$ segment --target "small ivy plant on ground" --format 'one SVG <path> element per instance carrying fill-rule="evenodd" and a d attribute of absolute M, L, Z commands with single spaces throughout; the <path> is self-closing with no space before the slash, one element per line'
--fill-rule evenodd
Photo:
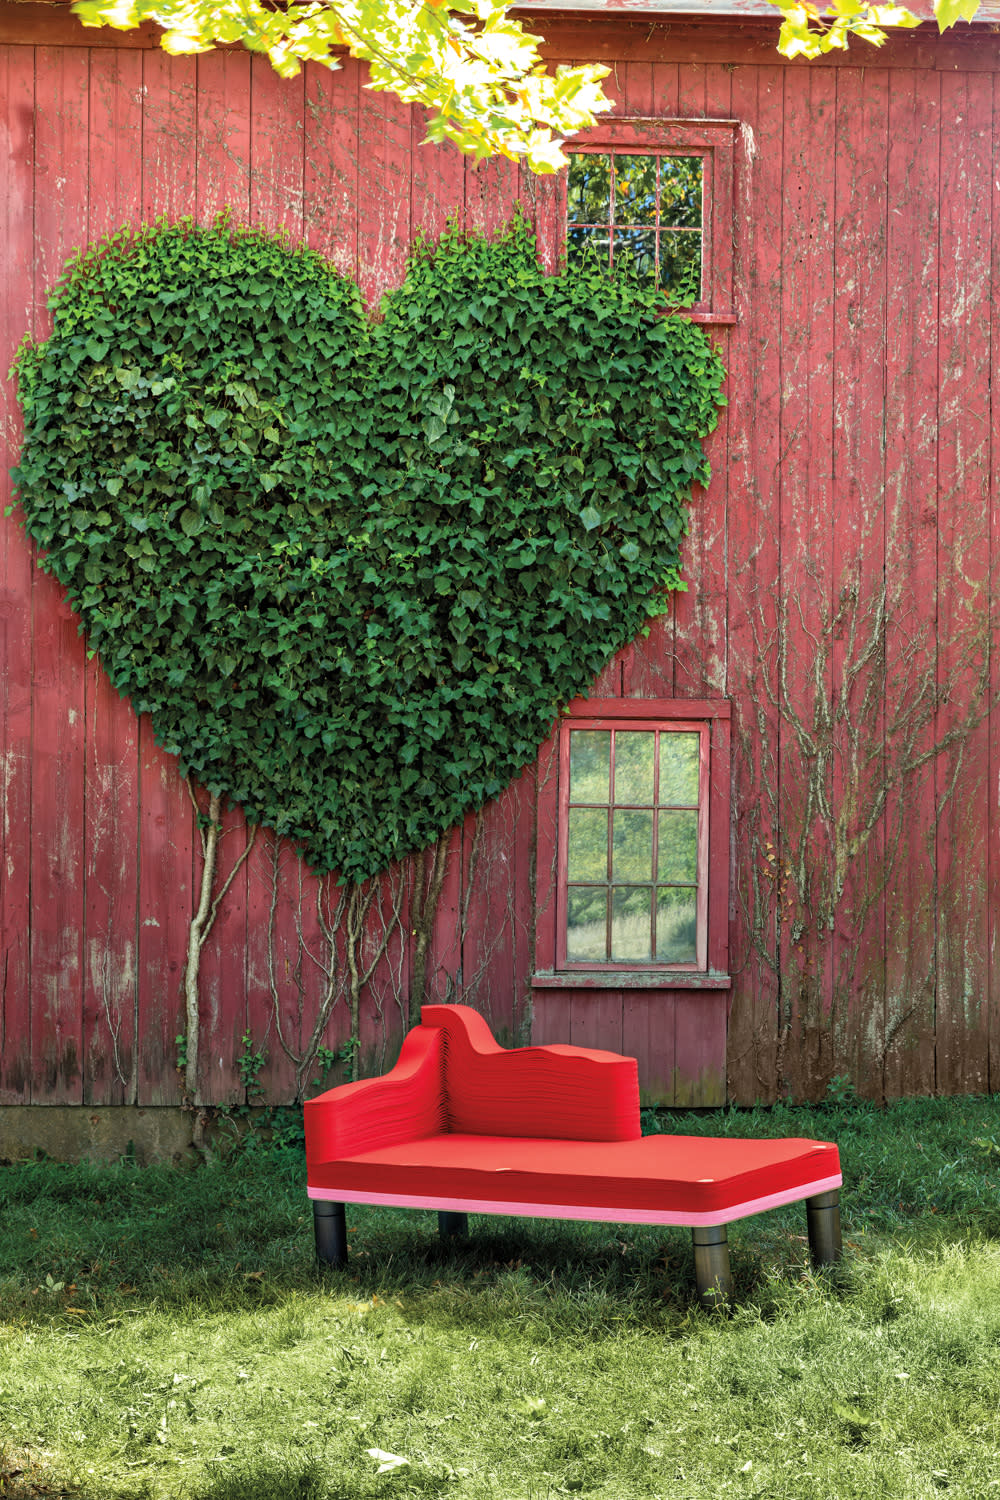
<path fill-rule="evenodd" d="M 26 526 L 70 599 L 113 684 L 152 720 L 159 741 L 204 787 L 296 842 L 315 870 L 359 882 L 430 842 L 497 793 L 533 759 L 558 713 L 677 588 L 691 484 L 709 479 L 702 441 L 715 424 L 724 371 L 702 331 L 681 317 L 663 317 L 657 290 L 593 267 L 548 277 L 538 264 L 531 229 L 521 218 L 492 243 L 453 231 L 414 252 L 404 283 L 370 320 L 355 285 L 315 254 L 262 231 L 234 229 L 224 217 L 209 227 L 161 223 L 107 239 L 73 258 L 53 296 L 54 327 L 48 341 L 23 347 L 16 366 L 26 434 L 15 479 Z"/>

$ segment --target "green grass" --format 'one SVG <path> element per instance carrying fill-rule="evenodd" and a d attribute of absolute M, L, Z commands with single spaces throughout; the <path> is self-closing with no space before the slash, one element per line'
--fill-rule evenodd
<path fill-rule="evenodd" d="M 659 1122 L 677 1133 L 808 1135 L 839 1141 L 845 1172 L 845 1261 L 831 1277 L 810 1271 L 801 1204 L 731 1227 L 737 1308 L 733 1317 L 703 1312 L 696 1302 L 688 1231 L 474 1218 L 468 1244 L 440 1245 L 433 1214 L 370 1209 L 349 1210 L 351 1268 L 322 1274 L 312 1265 L 311 1220 L 299 1150 L 254 1148 L 200 1170 L 20 1163 L 0 1168 L 0 1497 L 70 1495 L 100 1500 L 352 1500 L 420 1496 L 525 1500 L 568 1494 L 623 1500 L 761 1496 L 792 1500 L 1000 1496 L 1000 1097 L 899 1103 L 882 1112 L 857 1106 L 673 1116 Z M 372 1449 L 407 1460 L 382 1474 Z"/>

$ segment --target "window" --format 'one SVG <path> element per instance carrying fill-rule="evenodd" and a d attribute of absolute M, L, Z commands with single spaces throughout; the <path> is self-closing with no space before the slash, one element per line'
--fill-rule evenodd
<path fill-rule="evenodd" d="M 624 699 L 578 701 L 558 728 L 558 748 L 540 798 L 538 935 L 535 985 L 724 987 L 727 977 L 729 827 L 729 704 Z"/>
<path fill-rule="evenodd" d="M 567 186 L 567 262 L 570 267 L 585 263 L 589 254 L 605 265 L 628 262 L 636 274 L 662 288 L 669 301 L 689 297 L 697 303 L 702 296 L 703 193 L 704 161 L 702 157 L 595 151 L 579 151 L 571 156 Z"/>
<path fill-rule="evenodd" d="M 636 271 L 663 289 L 665 306 L 694 299 L 686 314 L 696 322 L 734 323 L 733 298 L 734 170 L 737 124 L 729 121 L 660 121 L 619 119 L 606 122 L 567 143 L 571 166 L 551 179 L 539 179 L 537 211 L 540 256 L 554 270 L 565 254 L 568 267 L 583 264 L 589 255 L 606 264 L 627 259 Z"/>

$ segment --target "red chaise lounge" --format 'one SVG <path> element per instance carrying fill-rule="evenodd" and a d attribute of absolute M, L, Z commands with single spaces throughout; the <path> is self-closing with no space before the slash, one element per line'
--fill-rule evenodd
<path fill-rule="evenodd" d="M 791 1201 L 806 1200 L 810 1248 L 815 1264 L 831 1264 L 840 1254 L 839 1191 L 842 1180 L 836 1145 L 805 1139 L 755 1140 L 640 1134 L 637 1062 L 632 1058 L 567 1045 L 501 1049 L 481 1015 L 463 1005 L 424 1005 L 420 1024 L 406 1036 L 398 1061 L 388 1075 L 332 1089 L 305 1104 L 308 1195 L 313 1199 L 317 1254 L 323 1262 L 343 1266 L 347 1256 L 345 1201 L 438 1210 L 442 1234 L 465 1233 L 468 1212 L 691 1226 L 698 1293 L 706 1305 L 731 1296 L 726 1224 Z"/>

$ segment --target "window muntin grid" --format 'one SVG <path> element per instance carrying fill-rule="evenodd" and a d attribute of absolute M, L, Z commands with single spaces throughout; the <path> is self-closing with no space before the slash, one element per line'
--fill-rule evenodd
<path fill-rule="evenodd" d="M 677 297 L 701 298 L 703 277 L 704 157 L 692 154 L 606 152 L 578 152 L 571 154 L 567 187 L 567 262 L 570 267 L 584 263 L 589 255 L 608 265 L 626 259 L 642 280 L 648 280 Z"/>
<path fill-rule="evenodd" d="M 678 727 L 576 727 L 569 729 L 568 778 L 564 808 L 566 818 L 563 913 L 566 965 L 657 966 L 695 967 L 704 965 L 706 769 L 705 725 Z"/>

